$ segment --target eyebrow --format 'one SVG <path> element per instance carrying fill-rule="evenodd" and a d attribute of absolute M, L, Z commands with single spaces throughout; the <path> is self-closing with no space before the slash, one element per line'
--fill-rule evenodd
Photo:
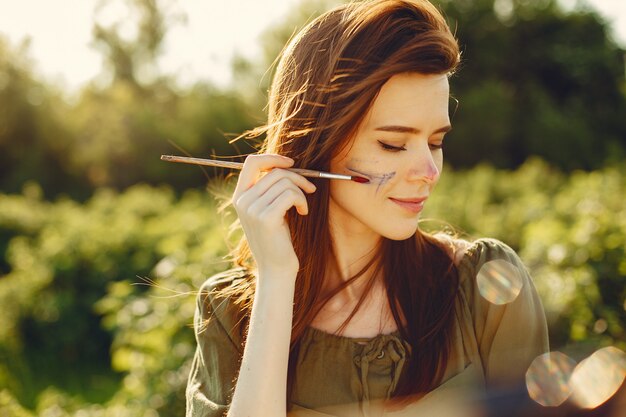
<path fill-rule="evenodd" d="M 421 131 L 412 127 L 396 125 L 392 125 L 388 126 L 383 126 L 375 128 L 374 130 L 379 131 L 403 133 L 419 134 Z M 447 125 L 434 131 L 433 133 L 444 133 L 448 132 L 453 129 L 451 125 Z"/>

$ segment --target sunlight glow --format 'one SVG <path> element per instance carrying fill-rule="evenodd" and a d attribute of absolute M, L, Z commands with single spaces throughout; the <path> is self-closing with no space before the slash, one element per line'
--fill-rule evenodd
<path fill-rule="evenodd" d="M 242 0 L 216 3 L 203 0 L 187 0 L 183 2 L 173 0 L 167 4 L 186 15 L 187 24 L 176 24 L 169 28 L 164 44 L 164 53 L 158 62 L 159 70 L 166 74 L 175 74 L 180 86 L 189 85 L 196 81 L 210 80 L 220 85 L 231 83 L 230 64 L 236 53 L 253 59 L 259 52 L 259 34 L 285 16 L 301 0 Z M 58 83 L 63 88 L 75 91 L 101 73 L 102 61 L 99 53 L 90 46 L 93 17 L 98 0 L 67 1 L 55 0 L 46 1 L 34 0 L 0 0 L 0 36 L 8 39 L 14 47 L 26 39 L 31 38 L 30 54 L 33 58 L 38 71 L 48 79 Z M 612 25 L 616 40 L 626 45 L 626 3 L 621 0 L 588 0 Z M 114 1 L 101 19 L 113 23 L 120 15 L 129 14 L 122 3 Z M 123 36 L 132 38 L 135 28 L 122 26 Z M 573 7 L 573 2 L 566 0 L 560 0 L 566 9 Z M 500 7 L 506 2 L 499 1 Z"/>

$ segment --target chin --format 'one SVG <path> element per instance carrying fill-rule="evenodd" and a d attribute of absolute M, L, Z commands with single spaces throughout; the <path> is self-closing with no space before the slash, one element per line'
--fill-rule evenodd
<path fill-rule="evenodd" d="M 400 241 L 408 239 L 414 236 L 417 231 L 417 227 L 413 228 L 408 228 L 400 229 L 396 230 L 386 231 L 386 233 L 381 233 L 385 238 L 396 241 Z"/>

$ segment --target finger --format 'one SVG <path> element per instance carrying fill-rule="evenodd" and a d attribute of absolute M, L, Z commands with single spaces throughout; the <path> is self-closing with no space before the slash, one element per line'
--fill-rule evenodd
<path fill-rule="evenodd" d="M 256 182 L 254 186 L 244 192 L 239 196 L 233 196 L 233 203 L 238 213 L 247 212 L 248 207 L 283 180 L 289 181 L 280 187 L 278 193 L 286 188 L 290 184 L 296 187 L 300 187 L 310 194 L 316 190 L 316 186 L 301 175 L 284 169 L 274 168 L 271 172 Z M 278 194 L 274 192 L 271 200 L 267 201 L 268 205 Z"/>
<path fill-rule="evenodd" d="M 282 178 L 265 193 L 250 203 L 249 207 L 243 209 L 250 216 L 256 217 L 257 213 L 261 213 L 269 206 L 282 194 L 289 189 L 304 197 L 302 190 L 295 185 L 289 178 Z M 247 202 L 240 202 L 240 207 L 245 207 Z M 247 199 L 249 195 L 245 195 L 239 200 Z"/>
<path fill-rule="evenodd" d="M 306 199 L 304 195 L 300 190 L 295 190 L 290 188 L 285 190 L 268 206 L 260 213 L 260 217 L 265 218 L 276 216 L 282 219 L 291 207 L 295 207 L 299 214 L 304 215 L 308 215 L 308 207 Z"/>
<path fill-rule="evenodd" d="M 282 178 L 288 178 L 296 185 L 305 191 L 310 193 L 316 191 L 316 186 L 305 177 L 295 172 L 289 171 L 288 169 L 274 168 L 268 174 L 264 176 L 255 184 L 261 194 L 263 193 Z"/>
<path fill-rule="evenodd" d="M 256 184 L 236 198 L 234 196 L 233 200 L 238 207 L 244 209 L 262 196 L 284 179 L 290 183 L 305 190 L 306 192 L 311 193 L 315 191 L 316 189 L 315 185 L 299 174 L 283 169 L 276 168 L 255 183 Z M 281 190 L 286 188 L 287 184 L 284 184 Z M 276 194 L 273 195 L 275 199 Z"/>
<path fill-rule="evenodd" d="M 276 167 L 286 168 L 291 166 L 294 162 L 292 159 L 275 154 L 256 154 L 252 155 L 248 155 L 245 160 L 237 182 L 233 196 L 233 201 L 244 192 L 254 185 L 263 171 Z"/>

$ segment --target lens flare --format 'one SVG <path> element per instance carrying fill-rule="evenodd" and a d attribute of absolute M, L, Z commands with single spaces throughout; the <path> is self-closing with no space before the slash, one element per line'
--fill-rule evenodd
<path fill-rule="evenodd" d="M 544 406 L 557 406 L 563 403 L 571 394 L 571 388 L 569 382 L 573 371 L 576 365 L 576 361 L 561 352 L 550 352 L 538 356 L 531 364 L 526 373 L 526 384 L 529 395 L 535 402 Z"/>
<path fill-rule="evenodd" d="M 570 383 L 572 390 L 572 399 L 575 404 L 582 408 L 590 409 L 595 408 L 602 404 L 612 397 L 622 384 L 626 376 L 626 354 L 618 348 L 612 347 L 606 347 L 595 352 L 590 356 L 579 363 L 574 370 Z"/>
<path fill-rule="evenodd" d="M 487 300 L 494 304 L 500 305 L 509 303 L 515 300 L 519 294 L 523 285 L 522 277 L 518 268 L 514 265 L 504 260 L 494 260 L 485 263 L 478 272 L 477 279 L 478 288 L 481 295 Z"/>

